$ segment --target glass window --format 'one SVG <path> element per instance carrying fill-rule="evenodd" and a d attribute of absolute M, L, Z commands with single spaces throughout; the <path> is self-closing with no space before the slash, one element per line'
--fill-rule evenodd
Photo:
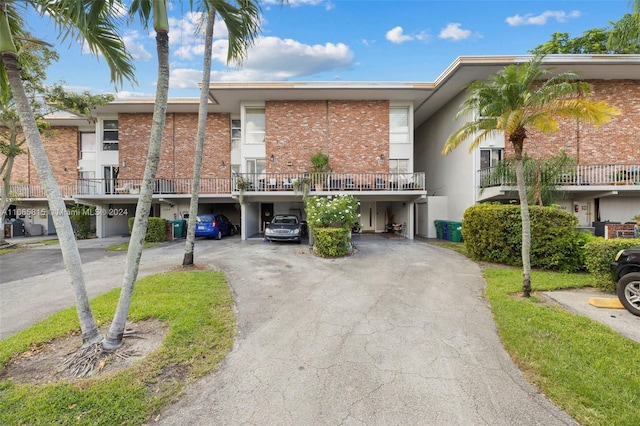
<path fill-rule="evenodd" d="M 237 119 L 231 119 L 231 149 L 233 150 L 240 149 L 241 139 L 241 120 Z"/>
<path fill-rule="evenodd" d="M 390 159 L 389 162 L 389 172 L 392 173 L 408 173 L 409 167 L 409 160 L 407 159 Z"/>
<path fill-rule="evenodd" d="M 87 160 L 94 160 L 96 156 L 96 133 L 84 133 L 84 132 L 80 134 L 80 159 Z"/>
<path fill-rule="evenodd" d="M 410 143 L 409 122 L 409 107 L 391 107 L 389 112 L 390 143 Z"/>
<path fill-rule="evenodd" d="M 500 148 L 496 149 L 480 149 L 480 169 L 485 169 L 496 166 L 502 159 L 503 149 Z"/>
<path fill-rule="evenodd" d="M 250 144 L 263 144 L 265 140 L 265 130 L 266 126 L 265 115 L 265 108 L 246 108 L 245 113 L 245 143 Z"/>
<path fill-rule="evenodd" d="M 118 142 L 119 138 L 118 129 L 118 120 L 103 120 L 103 151 L 109 151 L 118 150 Z"/>

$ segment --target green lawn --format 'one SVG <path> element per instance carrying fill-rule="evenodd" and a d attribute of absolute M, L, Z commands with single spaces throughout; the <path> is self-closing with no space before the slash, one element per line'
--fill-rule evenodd
<path fill-rule="evenodd" d="M 133 322 L 153 318 L 165 322 L 170 330 L 160 348 L 132 367 L 119 373 L 73 383 L 61 382 L 38 385 L 16 384 L 9 380 L 0 382 L 0 425 L 140 425 L 149 423 L 150 416 L 183 392 L 188 383 L 212 371 L 231 349 L 235 334 L 235 323 L 232 298 L 224 274 L 212 271 L 166 272 L 138 280 L 128 319 Z M 0 369 L 14 355 L 21 353 L 38 344 L 79 331 L 75 307 L 58 313 L 22 332 L 0 342 Z M 111 321 L 119 295 L 118 289 L 93 299 L 91 304 L 99 326 Z"/>

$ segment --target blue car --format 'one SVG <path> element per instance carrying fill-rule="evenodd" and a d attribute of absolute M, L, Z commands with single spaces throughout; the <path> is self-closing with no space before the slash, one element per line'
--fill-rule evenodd
<path fill-rule="evenodd" d="M 219 241 L 224 236 L 233 236 L 235 233 L 235 228 L 234 226 L 227 217 L 221 214 L 201 214 L 197 216 L 196 220 L 195 237 L 213 237 Z"/>

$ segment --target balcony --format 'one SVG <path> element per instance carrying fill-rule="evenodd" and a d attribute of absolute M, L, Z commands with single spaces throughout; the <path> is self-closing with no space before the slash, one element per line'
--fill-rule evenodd
<path fill-rule="evenodd" d="M 395 192 L 425 190 L 425 173 L 331 173 L 290 173 L 254 174 L 242 173 L 233 175 L 233 192 L 239 192 L 241 188 L 245 193 L 265 191 L 301 191 L 304 183 L 309 184 L 309 190 L 319 192 L 374 191 L 388 191 Z"/>
<path fill-rule="evenodd" d="M 579 165 L 565 170 L 561 173 L 557 183 L 558 186 L 574 187 L 583 186 L 596 186 L 600 187 L 605 186 L 626 187 L 640 190 L 640 164 L 599 164 L 595 165 Z M 478 170 L 479 184 L 481 188 L 487 188 L 501 186 L 516 187 L 515 176 L 505 174 L 501 176 L 494 176 L 494 168 Z"/>
<path fill-rule="evenodd" d="M 397 193 L 405 191 L 425 191 L 425 173 L 322 173 L 311 176 L 307 173 L 286 173 L 238 174 L 230 178 L 202 178 L 200 182 L 200 195 L 230 195 L 239 193 L 239 182 L 244 182 L 244 192 L 257 194 L 262 191 L 289 192 L 302 192 L 299 183 L 305 181 L 310 183 L 309 191 L 318 191 L 332 193 L 351 191 L 355 192 L 362 191 L 372 194 L 376 192 Z M 79 179 L 76 184 L 59 186 L 63 196 L 69 199 L 86 196 L 101 197 L 138 197 L 143 179 Z M 154 194 L 190 196 L 193 180 L 189 178 L 154 179 Z M 40 184 L 12 184 L 10 188 L 11 198 L 15 200 L 28 199 L 46 199 L 46 193 Z"/>

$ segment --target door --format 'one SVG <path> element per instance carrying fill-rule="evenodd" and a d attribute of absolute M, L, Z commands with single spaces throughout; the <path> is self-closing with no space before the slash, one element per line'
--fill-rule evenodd
<path fill-rule="evenodd" d="M 264 232 L 265 226 L 266 223 L 271 221 L 274 212 L 273 211 L 274 206 L 273 203 L 261 203 L 261 215 L 260 232 Z"/>
<path fill-rule="evenodd" d="M 360 221 L 362 232 L 375 232 L 376 217 L 375 212 L 375 202 L 360 202 Z"/>
<path fill-rule="evenodd" d="M 104 186 L 105 194 L 114 194 L 117 186 L 117 179 L 119 172 L 119 166 L 104 166 L 103 168 L 104 182 Z"/>

